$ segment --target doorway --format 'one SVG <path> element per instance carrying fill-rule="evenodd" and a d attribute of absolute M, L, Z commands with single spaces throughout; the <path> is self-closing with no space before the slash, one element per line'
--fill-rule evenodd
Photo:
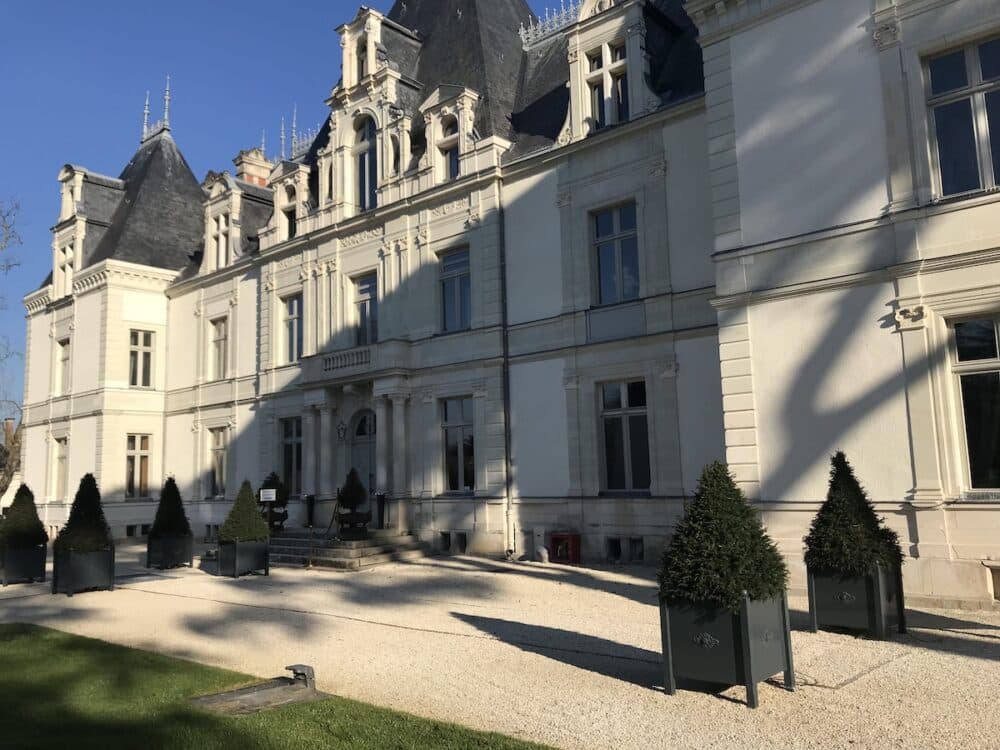
<path fill-rule="evenodd" d="M 358 508 L 359 512 L 375 511 L 372 500 L 375 490 L 375 475 L 376 467 L 375 446 L 377 425 L 374 412 L 370 410 L 361 410 L 352 418 L 351 431 L 350 468 L 354 468 L 357 472 L 368 493 L 368 499 L 365 504 Z"/>

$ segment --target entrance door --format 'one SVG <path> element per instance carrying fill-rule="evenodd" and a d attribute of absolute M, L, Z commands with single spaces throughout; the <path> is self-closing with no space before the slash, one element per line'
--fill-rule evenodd
<path fill-rule="evenodd" d="M 369 500 L 358 509 L 361 512 L 374 511 L 372 499 L 375 491 L 375 445 L 376 423 L 374 411 L 364 410 L 355 415 L 352 421 L 351 440 L 351 467 L 356 470 L 361 481 L 368 492 Z"/>

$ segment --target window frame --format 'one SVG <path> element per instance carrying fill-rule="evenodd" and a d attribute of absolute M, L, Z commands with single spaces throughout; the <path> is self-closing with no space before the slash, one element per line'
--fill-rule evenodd
<path fill-rule="evenodd" d="M 597 399 L 597 423 L 600 476 L 600 493 L 608 495 L 650 496 L 653 482 L 653 461 L 654 447 L 651 440 L 650 419 L 650 389 L 646 378 L 640 377 L 622 377 L 595 382 L 595 391 Z M 606 423 L 610 420 L 621 421 L 622 451 L 625 488 L 610 487 L 606 434 Z M 630 424 L 631 418 L 641 416 L 645 419 L 646 431 L 646 470 L 650 483 L 645 487 L 636 487 L 635 482 Z M 604 401 L 604 387 L 615 384 L 619 388 L 621 404 L 618 408 L 606 408 Z M 637 383 L 643 384 L 644 402 L 643 406 L 632 406 L 628 401 L 628 386 Z"/>
<path fill-rule="evenodd" d="M 608 127 L 628 122 L 631 118 L 630 97 L 628 92 L 629 80 L 629 64 L 626 39 L 615 38 L 590 49 L 584 56 L 585 63 L 583 73 L 583 77 L 587 98 L 591 132 L 597 132 Z M 619 89 L 615 84 L 620 81 L 624 83 L 624 96 L 619 99 L 616 95 Z"/>
<path fill-rule="evenodd" d="M 378 147 L 378 126 L 373 116 L 365 114 L 359 124 L 355 126 L 356 142 L 353 151 L 354 164 L 355 168 L 357 209 L 359 213 L 366 213 L 378 208 L 379 170 Z"/>
<path fill-rule="evenodd" d="M 477 468 L 476 464 L 475 405 L 475 397 L 470 394 L 443 397 L 439 399 L 439 416 L 441 428 L 442 472 L 442 494 L 472 496 L 476 491 Z M 461 489 L 451 489 L 449 479 L 448 431 L 459 431 L 460 437 L 457 443 L 456 471 Z M 461 419 L 449 419 L 449 403 L 457 405 Z M 466 438 L 472 438 L 471 456 L 466 455 Z M 468 461 L 471 461 L 471 485 L 464 483 L 468 477 Z M 469 418 L 465 418 L 466 403 L 468 404 Z"/>
<path fill-rule="evenodd" d="M 144 500 L 151 498 L 149 481 L 150 469 L 152 435 L 140 433 L 128 433 L 126 437 L 126 463 L 124 496 L 125 500 Z"/>
<path fill-rule="evenodd" d="M 282 322 L 282 343 L 283 365 L 290 365 L 299 363 L 304 355 L 304 296 L 301 290 L 281 298 Z M 290 305 L 293 301 L 297 303 L 295 312 L 291 312 Z"/>
<path fill-rule="evenodd" d="M 1000 189 L 1000 174 L 995 174 L 986 106 L 986 94 L 1000 91 L 1000 77 L 987 81 L 983 80 L 979 46 L 1000 39 L 998 35 L 988 35 L 968 42 L 962 46 L 936 51 L 923 57 L 920 62 L 923 75 L 924 104 L 932 170 L 932 192 L 935 200 L 945 200 L 975 195 Z M 952 193 L 945 193 L 942 178 L 941 159 L 935 110 L 940 107 L 966 100 L 970 101 L 979 183 L 979 187 Z M 931 62 L 963 51 L 967 85 L 938 94 L 932 93 Z M 1000 138 L 1000 131 L 995 136 Z"/>
<path fill-rule="evenodd" d="M 211 337 L 209 357 L 210 367 L 210 381 L 219 381 L 229 378 L 229 315 L 210 319 L 209 324 Z M 219 335 L 220 323 L 223 336 Z"/>
<path fill-rule="evenodd" d="M 154 362 L 155 342 L 155 332 L 141 329 L 129 329 L 129 389 L 150 390 L 155 389 L 155 366 Z M 148 335 L 150 344 L 144 344 L 144 337 Z M 137 343 L 132 343 L 132 336 L 137 336 Z M 133 372 L 135 376 L 135 382 L 133 382 Z M 149 380 L 144 385 L 143 380 Z"/>
<path fill-rule="evenodd" d="M 441 318 L 441 334 L 448 334 L 471 330 L 472 324 L 471 253 L 468 247 L 450 249 L 438 255 L 439 271 L 439 286 Z M 448 328 L 448 302 L 449 296 L 458 309 L 458 327 Z M 466 256 L 464 268 L 446 270 L 446 264 L 448 260 L 453 260 L 462 255 Z M 461 278 L 467 279 L 467 285 L 468 293 L 465 300 L 467 307 L 463 309 Z M 448 292 L 448 284 L 453 281 L 457 281 L 451 293 Z M 462 324 L 463 317 L 468 321 Z"/>
<path fill-rule="evenodd" d="M 209 498 L 225 498 L 227 486 L 228 456 L 228 427 L 218 427 L 208 428 L 209 438 L 208 442 L 209 468 Z"/>
<path fill-rule="evenodd" d="M 279 438 L 281 447 L 282 477 L 290 496 L 300 496 L 302 492 L 303 458 L 303 444 L 302 421 L 301 415 L 279 419 L 280 431 Z"/>
<path fill-rule="evenodd" d="M 972 456 L 969 448 L 964 397 L 962 389 L 962 378 L 969 375 L 997 373 L 1000 378 L 1000 311 L 987 311 L 980 314 L 963 315 L 949 318 L 946 322 L 948 337 L 949 361 L 951 382 L 956 408 L 955 420 L 958 427 L 957 444 L 961 458 L 960 489 L 963 495 L 976 496 L 980 495 L 995 496 L 1000 495 L 1000 487 L 973 487 Z M 998 349 L 997 356 L 990 359 L 959 361 L 956 324 L 989 319 L 994 326 L 994 339 Z"/>
<path fill-rule="evenodd" d="M 57 501 L 67 501 L 69 489 L 69 437 L 66 435 L 53 438 L 53 499 Z"/>
<path fill-rule="evenodd" d="M 217 270 L 227 267 L 232 261 L 230 252 L 231 246 L 230 240 L 231 224 L 228 212 L 222 212 L 213 217 L 212 235 L 214 251 L 215 267 Z"/>
<path fill-rule="evenodd" d="M 378 343 L 379 297 L 379 280 L 377 270 L 372 270 L 352 278 L 354 299 L 355 335 L 355 347 L 369 346 Z M 366 283 L 372 280 L 370 292 L 361 293 L 362 284 Z M 362 318 L 362 309 L 364 305 L 367 310 L 366 316 Z"/>
<path fill-rule="evenodd" d="M 639 205 L 635 198 L 593 209 L 588 212 L 590 257 L 593 264 L 592 283 L 593 307 L 605 307 L 636 302 L 643 298 L 643 288 L 642 257 L 639 233 L 640 220 Z M 615 276 L 617 280 L 616 290 L 617 298 L 613 301 L 605 301 L 602 297 L 600 247 L 612 243 L 615 250 Z M 635 261 L 637 277 L 635 296 L 625 297 L 625 281 L 622 242 L 632 237 L 635 241 Z M 598 236 L 598 216 L 611 212 L 613 225 L 611 234 Z M 635 215 L 635 226 L 629 230 L 621 230 L 621 210 L 631 206 Z"/>
<path fill-rule="evenodd" d="M 72 361 L 72 337 L 67 336 L 57 341 L 55 375 L 56 381 L 53 391 L 58 396 L 64 396 L 69 394 L 71 389 Z"/>

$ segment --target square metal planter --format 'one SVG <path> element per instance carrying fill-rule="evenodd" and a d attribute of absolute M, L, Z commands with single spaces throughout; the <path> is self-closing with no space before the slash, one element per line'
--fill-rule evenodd
<path fill-rule="evenodd" d="M 45 581 L 46 571 L 47 545 L 42 544 L 34 547 L 20 548 L 5 547 L 0 551 L 2 568 L 3 568 L 2 579 L 3 586 L 13 583 Z"/>
<path fill-rule="evenodd" d="M 795 683 L 786 594 L 767 600 L 751 600 L 745 596 L 737 613 L 709 604 L 678 601 L 660 603 L 661 627 L 666 693 L 675 694 L 677 678 L 727 685 L 746 685 L 748 706 L 755 709 L 758 705 L 757 683 L 782 672 L 786 689 L 794 691 Z"/>
<path fill-rule="evenodd" d="M 52 594 L 65 593 L 69 596 L 79 592 L 90 590 L 114 590 L 115 566 L 115 551 L 113 546 L 102 550 L 82 553 L 72 550 L 54 551 L 54 561 L 52 581 Z"/>
<path fill-rule="evenodd" d="M 893 627 L 900 633 L 906 633 L 905 608 L 901 570 L 898 566 L 892 569 L 877 566 L 865 576 L 848 577 L 820 574 L 807 570 L 810 631 L 815 632 L 821 628 L 837 628 L 868 633 L 878 639 L 887 639 Z"/>
<path fill-rule="evenodd" d="M 218 556 L 219 563 L 218 574 L 228 576 L 235 577 L 263 570 L 263 575 L 269 575 L 269 541 L 251 541 L 243 542 L 237 541 L 235 542 L 220 542 Z"/>
<path fill-rule="evenodd" d="M 166 569 L 186 565 L 193 568 L 193 536 L 172 536 L 157 538 L 150 537 L 147 542 L 147 551 L 146 568 L 154 567 L 160 569 Z"/>

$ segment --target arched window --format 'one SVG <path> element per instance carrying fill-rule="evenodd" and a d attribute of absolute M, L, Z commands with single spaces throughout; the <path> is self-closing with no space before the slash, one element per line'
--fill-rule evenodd
<path fill-rule="evenodd" d="M 377 204 L 378 173 L 377 164 L 377 133 L 375 123 L 371 118 L 366 118 L 359 123 L 356 130 L 357 136 L 357 144 L 356 148 L 357 162 L 358 205 L 360 211 L 368 211 L 374 209 Z"/>
<path fill-rule="evenodd" d="M 444 170 L 444 176 L 446 180 L 454 180 L 460 178 L 459 129 L 457 119 L 453 117 L 448 117 L 442 123 L 441 128 L 442 132 L 439 147 L 443 158 Z"/>

